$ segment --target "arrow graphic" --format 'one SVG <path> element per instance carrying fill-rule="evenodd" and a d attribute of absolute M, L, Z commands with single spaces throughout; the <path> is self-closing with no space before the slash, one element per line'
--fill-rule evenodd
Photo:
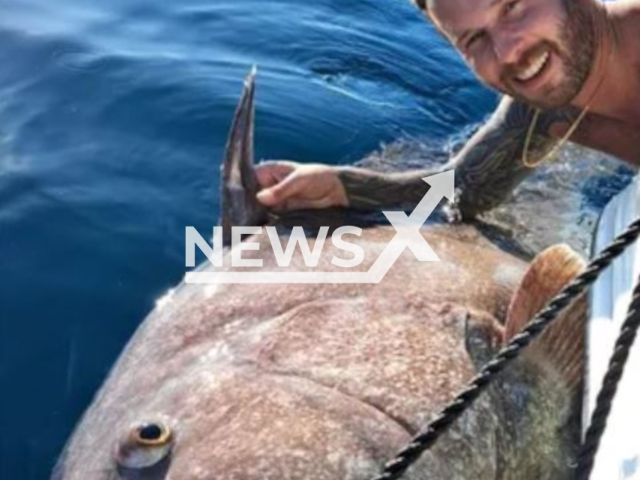
<path fill-rule="evenodd" d="M 428 192 L 419 203 L 410 216 L 411 220 L 417 222 L 422 226 L 444 197 L 454 202 L 455 187 L 455 177 L 454 170 L 448 171 L 421 179 L 431 186 Z"/>
<path fill-rule="evenodd" d="M 440 261 L 436 254 L 420 232 L 422 226 L 444 197 L 454 200 L 454 169 L 422 179 L 431 187 L 408 217 L 403 211 L 387 211 L 383 212 L 397 232 L 367 272 L 243 272 L 239 271 L 221 272 L 208 272 L 198 271 L 186 273 L 185 282 L 192 284 L 220 284 L 231 283 L 236 284 L 261 283 L 379 283 L 406 248 L 410 249 L 419 261 Z"/>

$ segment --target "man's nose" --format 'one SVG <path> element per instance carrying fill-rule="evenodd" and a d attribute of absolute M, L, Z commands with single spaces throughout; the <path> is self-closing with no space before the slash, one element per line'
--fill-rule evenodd
<path fill-rule="evenodd" d="M 524 49 L 524 43 L 522 38 L 518 33 L 509 31 L 503 32 L 494 32 L 493 37 L 493 46 L 495 54 L 500 63 L 506 65 L 515 65 L 521 60 Z"/>

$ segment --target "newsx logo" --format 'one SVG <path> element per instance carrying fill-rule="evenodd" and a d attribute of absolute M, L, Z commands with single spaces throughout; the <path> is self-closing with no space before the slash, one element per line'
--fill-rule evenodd
<path fill-rule="evenodd" d="M 431 187 L 410 215 L 402 211 L 387 211 L 383 212 L 397 232 L 368 271 L 364 272 L 347 271 L 364 262 L 365 251 L 359 244 L 346 241 L 342 236 L 349 235 L 361 236 L 362 229 L 354 226 L 343 226 L 332 232 L 331 241 L 337 249 L 347 252 L 351 258 L 341 258 L 334 255 L 330 263 L 346 271 L 323 272 L 317 271 L 291 272 L 254 271 L 264 266 L 261 259 L 241 258 L 244 251 L 259 250 L 260 243 L 242 240 L 243 235 L 257 235 L 266 230 L 278 267 L 289 267 L 296 247 L 300 248 L 305 264 L 309 268 L 317 267 L 328 235 L 329 227 L 321 227 L 312 250 L 302 227 L 293 227 L 285 248 L 274 226 L 263 227 L 239 226 L 232 228 L 232 244 L 230 252 L 231 268 L 252 268 L 252 271 L 207 271 L 202 269 L 187 273 L 184 282 L 198 284 L 244 283 L 379 283 L 405 248 L 409 248 L 419 262 L 439 261 L 438 257 L 419 230 L 444 196 L 453 201 L 454 193 L 454 171 L 450 170 L 439 174 L 423 178 Z M 225 258 L 222 239 L 222 227 L 214 227 L 212 247 L 193 227 L 186 227 L 186 267 L 195 267 L 195 250 L 197 246 L 215 267 L 222 267 Z"/>
<path fill-rule="evenodd" d="M 294 227 L 288 239 L 285 251 L 275 226 L 266 226 L 266 231 L 279 267 L 289 267 L 298 244 L 307 267 L 317 267 L 329 229 L 326 225 L 321 227 L 318 233 L 312 251 L 303 229 L 299 226 Z M 223 267 L 223 236 L 222 227 L 216 226 L 213 233 L 213 248 L 208 244 L 193 227 L 187 227 L 186 234 L 186 249 L 187 267 L 195 267 L 195 247 L 197 246 L 214 266 Z M 232 228 L 232 246 L 230 253 L 232 267 L 263 267 L 263 259 L 252 259 L 242 258 L 242 251 L 259 250 L 260 244 L 256 242 L 242 241 L 242 235 L 262 235 L 263 227 L 236 226 Z M 359 245 L 345 241 L 342 237 L 346 234 L 361 235 L 362 229 L 351 226 L 344 226 L 335 230 L 331 237 L 332 244 L 337 248 L 353 254 L 353 258 L 346 260 L 335 255 L 330 262 L 338 267 L 349 268 L 360 265 L 364 259 L 365 255 L 364 249 Z"/>

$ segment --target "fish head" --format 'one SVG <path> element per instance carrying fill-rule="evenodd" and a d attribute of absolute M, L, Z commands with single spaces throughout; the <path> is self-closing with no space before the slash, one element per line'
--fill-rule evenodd
<path fill-rule="evenodd" d="M 577 272 L 584 264 L 566 247 L 553 247 L 535 257 L 511 297 L 505 324 L 491 313 L 459 304 L 429 302 L 405 304 L 360 298 L 308 302 L 270 319 L 225 320 L 205 335 L 177 334 L 195 298 L 188 297 L 165 310 L 166 323 L 157 317 L 143 325 L 75 433 L 58 465 L 52 480 L 183 480 L 330 479 L 366 480 L 371 477 L 435 415 Z M 584 311 L 584 305 L 570 307 L 523 355 L 491 384 L 491 388 L 418 463 L 406 478 L 435 480 L 564 478 L 578 446 L 580 381 L 582 372 Z M 225 302 L 235 303 L 234 313 L 242 312 L 247 290 L 225 293 Z M 287 292 L 293 305 L 300 290 Z M 217 304 L 217 314 L 225 316 L 224 305 Z M 251 293 L 260 297 L 260 287 L 255 286 Z"/>
<path fill-rule="evenodd" d="M 475 236 L 461 242 L 454 227 L 443 227 L 432 239 L 443 260 L 421 270 L 402 256 L 378 286 L 241 285 L 210 288 L 180 288 L 169 301 L 159 304 L 135 335 L 73 435 L 52 475 L 54 480 L 364 480 L 371 477 L 432 418 L 584 266 L 568 247 L 556 246 L 536 256 L 528 267 L 507 269 L 519 272 L 513 282 L 496 273 L 518 263 L 504 252 L 478 246 Z M 583 302 L 566 310 L 491 387 L 406 476 L 407 480 L 547 480 L 563 478 L 576 443 L 574 420 L 582 371 L 584 312 Z M 254 76 L 249 77 L 235 117 L 224 162 L 222 224 L 226 232 L 234 225 L 258 225 L 265 214 L 257 204 L 252 142 Z M 387 233 L 374 229 L 363 234 L 364 240 Z"/>

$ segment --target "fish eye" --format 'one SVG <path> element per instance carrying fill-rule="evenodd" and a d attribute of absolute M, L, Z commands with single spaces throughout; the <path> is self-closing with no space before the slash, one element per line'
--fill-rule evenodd
<path fill-rule="evenodd" d="M 161 423 L 146 423 L 133 428 L 132 435 L 136 442 L 141 445 L 148 446 L 164 445 L 169 441 L 171 434 L 170 430 Z"/>
<path fill-rule="evenodd" d="M 171 430 L 164 422 L 157 421 L 139 423 L 131 427 L 124 440 L 119 443 L 116 450 L 115 459 L 118 465 L 123 468 L 130 469 L 145 469 L 156 465 L 166 458 L 170 454 L 173 444 L 173 434 Z"/>

